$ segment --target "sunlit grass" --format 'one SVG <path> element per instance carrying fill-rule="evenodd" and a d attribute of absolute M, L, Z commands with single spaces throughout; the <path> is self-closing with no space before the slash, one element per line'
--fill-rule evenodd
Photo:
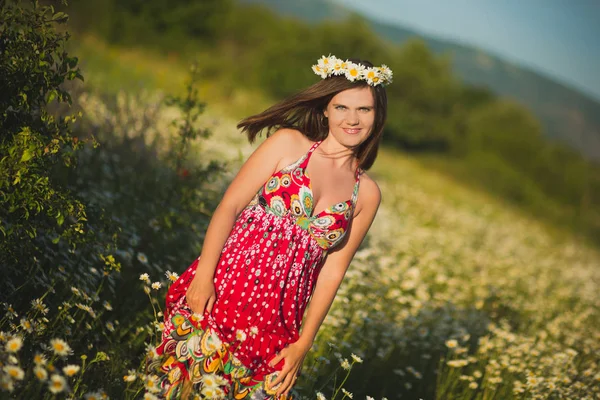
<path fill-rule="evenodd" d="M 166 94 L 181 95 L 185 90 L 185 82 L 189 74 L 189 66 L 195 59 L 201 72 L 198 87 L 200 96 L 207 101 L 207 106 L 212 112 L 240 118 L 263 109 L 273 100 L 259 92 L 232 86 L 227 76 L 202 71 L 206 68 L 206 60 L 213 56 L 210 52 L 199 50 L 194 54 L 181 54 L 174 51 L 164 54 L 144 48 L 136 48 L 112 45 L 92 34 L 86 33 L 78 33 L 77 39 L 70 42 L 70 53 L 79 56 L 82 72 L 85 77 L 85 85 L 89 90 L 115 94 L 119 92 L 161 91 Z"/>

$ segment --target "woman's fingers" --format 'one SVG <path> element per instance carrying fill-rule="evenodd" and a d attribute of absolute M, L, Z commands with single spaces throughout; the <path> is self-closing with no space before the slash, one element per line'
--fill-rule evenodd
<path fill-rule="evenodd" d="M 216 298 L 215 296 L 211 296 L 208 300 L 208 302 L 206 308 L 206 309 L 209 313 L 213 311 L 212 310 L 214 304 L 216 300 Z"/>
<path fill-rule="evenodd" d="M 273 382 L 273 386 L 275 386 L 284 380 L 284 379 L 287 375 L 289 371 L 290 370 L 288 370 L 284 368 L 278 374 L 277 378 Z"/>
<path fill-rule="evenodd" d="M 201 315 L 203 315 L 204 311 L 207 301 L 207 299 L 194 299 L 193 297 L 186 295 L 186 301 L 190 307 L 193 313 Z"/>
<path fill-rule="evenodd" d="M 296 382 L 297 378 L 297 370 L 290 374 L 293 376 L 292 381 L 286 391 L 285 389 L 284 395 L 287 396 L 288 396 L 290 391 Z"/>
<path fill-rule="evenodd" d="M 270 367 L 274 367 L 280 362 L 283 357 L 285 357 L 286 351 L 286 349 L 284 348 L 278 353 L 276 355 L 272 360 L 268 363 Z"/>
<path fill-rule="evenodd" d="M 291 385 L 295 375 L 292 371 L 288 371 L 284 380 L 281 386 L 277 392 L 276 394 L 279 395 L 283 394 L 284 392 L 287 393 L 291 387 Z"/>

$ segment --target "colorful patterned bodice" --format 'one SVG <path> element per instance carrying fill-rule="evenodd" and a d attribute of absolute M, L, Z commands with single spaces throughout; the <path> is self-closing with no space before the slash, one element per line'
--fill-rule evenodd
<path fill-rule="evenodd" d="M 247 207 L 259 205 L 268 213 L 283 217 L 291 217 L 295 219 L 295 223 L 309 232 L 319 246 L 326 250 L 341 242 L 345 234 L 354 210 L 359 188 L 361 170 L 358 166 L 355 172 L 355 183 L 351 198 L 343 202 L 334 204 L 313 216 L 314 206 L 312 188 L 310 178 L 306 172 L 308 163 L 313 152 L 322 141 L 317 141 L 301 158 L 272 175 L 256 194 Z"/>

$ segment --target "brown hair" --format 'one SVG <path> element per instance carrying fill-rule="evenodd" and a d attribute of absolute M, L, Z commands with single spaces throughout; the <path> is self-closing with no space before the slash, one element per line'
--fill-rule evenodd
<path fill-rule="evenodd" d="M 324 116 L 323 112 L 330 100 L 338 93 L 345 90 L 360 87 L 369 87 L 375 101 L 375 120 L 369 136 L 366 140 L 354 149 L 354 153 L 359 161 L 359 166 L 366 171 L 371 167 L 376 158 L 383 129 L 387 116 L 387 96 L 383 85 L 371 86 L 365 81 L 349 81 L 344 75 L 325 78 L 296 94 L 291 96 L 276 104 L 261 113 L 246 118 L 238 123 L 237 128 L 247 135 L 251 144 L 262 130 L 267 129 L 267 137 L 275 130 L 282 128 L 293 128 L 298 130 L 313 141 L 324 140 L 328 135 L 328 127 L 323 125 Z M 373 66 L 369 61 L 363 60 L 350 59 L 350 61 L 369 67 Z"/>

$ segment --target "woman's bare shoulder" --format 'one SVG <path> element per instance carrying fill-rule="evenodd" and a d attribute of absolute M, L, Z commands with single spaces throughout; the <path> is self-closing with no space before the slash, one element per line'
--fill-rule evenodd
<path fill-rule="evenodd" d="M 357 216 L 361 211 L 361 210 L 366 208 L 371 209 L 377 209 L 380 204 L 382 195 L 381 190 L 377 182 L 373 178 L 363 171 L 360 177 L 360 181 L 357 204 Z"/>
<path fill-rule="evenodd" d="M 310 139 L 307 138 L 303 133 L 296 129 L 290 128 L 280 128 L 270 135 L 268 139 L 275 139 L 280 146 L 286 146 L 289 148 L 293 148 L 297 146 L 305 144 L 310 143 Z"/>
<path fill-rule="evenodd" d="M 306 151 L 303 149 L 310 147 L 313 142 L 301 132 L 299 130 L 291 128 L 280 128 L 269 136 L 265 142 L 272 142 L 269 146 L 270 150 L 279 155 L 280 158 L 285 159 L 291 158 L 296 159 L 298 158 L 298 154 L 301 154 Z"/>

